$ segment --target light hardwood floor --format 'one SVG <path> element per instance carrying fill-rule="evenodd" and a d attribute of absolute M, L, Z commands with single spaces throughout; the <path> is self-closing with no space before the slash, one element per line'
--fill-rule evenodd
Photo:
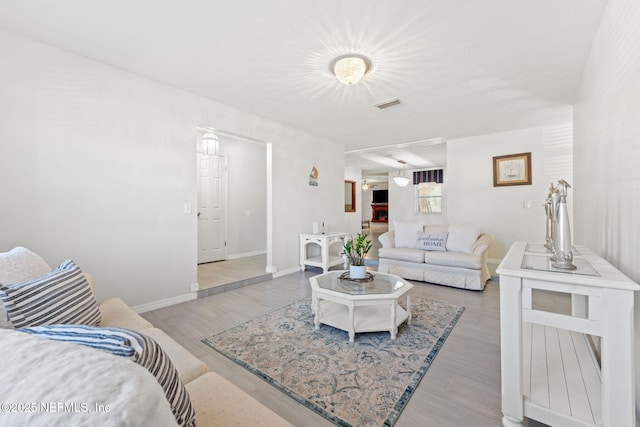
<path fill-rule="evenodd" d="M 397 427 L 431 426 L 438 427 L 493 427 L 501 426 L 499 292 L 498 283 L 489 282 L 484 291 L 468 291 L 414 281 L 412 295 L 466 307 L 465 311 L 396 423 Z M 320 270 L 313 269 L 172 306 L 145 313 L 144 317 L 170 335 L 208 365 L 210 369 L 219 373 L 296 426 L 332 426 L 330 422 L 277 390 L 265 382 L 203 344 L 199 340 L 311 295 L 308 277 L 318 274 Z M 566 306 L 566 300 L 549 298 L 549 304 Z M 541 426 L 541 424 L 529 421 L 528 426 Z"/>
<path fill-rule="evenodd" d="M 372 247 L 366 257 L 366 260 L 371 261 L 378 261 L 378 250 L 382 247 L 378 239 L 381 234 L 385 233 L 389 229 L 388 224 L 382 223 L 372 223 L 370 227 L 371 228 L 361 231 L 365 234 L 367 234 L 372 243 Z"/>
<path fill-rule="evenodd" d="M 266 261 L 266 254 L 252 256 L 234 259 L 201 264 L 198 265 L 198 279 L 199 289 L 203 290 L 221 286 L 265 275 Z"/>

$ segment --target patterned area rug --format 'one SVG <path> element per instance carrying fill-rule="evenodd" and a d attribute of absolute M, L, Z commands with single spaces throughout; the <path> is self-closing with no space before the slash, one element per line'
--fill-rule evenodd
<path fill-rule="evenodd" d="M 390 426 L 394 424 L 446 339 L 462 314 L 465 308 L 419 298 L 412 298 L 412 325 L 400 325 L 396 341 L 392 341 L 388 332 L 366 333 L 356 334 L 355 343 L 349 343 L 348 333 L 326 325 L 315 331 L 309 298 L 302 300 L 203 340 L 209 346 L 339 426 Z"/>

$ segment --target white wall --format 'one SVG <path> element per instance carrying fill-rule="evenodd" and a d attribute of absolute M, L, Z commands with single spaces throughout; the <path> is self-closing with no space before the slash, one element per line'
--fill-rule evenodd
<path fill-rule="evenodd" d="M 389 222 L 391 229 L 393 221 L 409 223 L 419 223 L 424 225 L 431 224 L 447 224 L 447 170 L 443 167 L 436 168 L 409 170 L 406 171 L 406 176 L 412 178 L 414 171 L 423 170 L 440 169 L 444 169 L 442 213 L 420 213 L 416 212 L 416 199 L 415 188 L 411 181 L 407 187 L 400 187 L 395 184 L 393 180 L 394 173 L 390 173 L 388 185 L 389 191 Z"/>
<path fill-rule="evenodd" d="M 344 146 L 324 141 L 320 144 L 307 144 L 298 135 L 287 135 L 287 139 L 273 140 L 273 243 L 274 263 L 280 274 L 293 271 L 299 267 L 299 233 L 312 233 L 312 222 L 324 223 L 326 232 L 344 230 L 344 207 L 343 203 L 344 181 Z M 314 164 L 319 172 L 317 188 L 309 185 L 309 176 Z"/>
<path fill-rule="evenodd" d="M 220 132 L 219 136 L 220 146 L 220 154 L 228 158 L 228 254 L 229 258 L 262 252 L 266 253 L 267 243 L 267 187 L 266 178 L 267 172 L 266 143 L 258 143 L 239 137 L 232 137 Z"/>
<path fill-rule="evenodd" d="M 344 180 L 355 181 L 356 211 L 354 212 L 345 212 L 344 217 L 345 231 L 353 235 L 362 232 L 363 193 L 361 189 L 362 185 L 362 170 L 358 168 L 348 167 L 345 170 Z M 345 196 L 346 198 L 346 191 Z"/>
<path fill-rule="evenodd" d="M 0 213 L 0 250 L 8 250 L 17 245 L 30 247 L 55 266 L 69 256 L 94 275 L 98 300 L 119 295 L 129 304 L 136 305 L 185 295 L 196 281 L 197 227 L 195 211 L 189 215 L 182 213 L 185 202 L 196 206 L 196 125 L 206 125 L 270 142 L 272 198 L 267 207 L 272 237 L 271 267 L 283 270 L 295 268 L 298 263 L 298 233 L 310 231 L 311 221 L 324 219 L 331 228 L 341 229 L 343 225 L 342 193 L 344 174 L 344 147 L 266 119 L 246 113 L 68 52 L 0 30 L 0 163 L 1 200 Z M 320 187 L 308 187 L 308 174 L 315 162 L 320 172 Z"/>
<path fill-rule="evenodd" d="M 514 241 L 544 241 L 546 217 L 542 205 L 546 199 L 550 183 L 562 178 L 572 184 L 572 125 L 567 123 L 554 126 L 539 127 L 451 140 L 447 140 L 446 201 L 448 222 L 479 225 L 485 231 L 495 235 L 497 241 L 490 247 L 489 259 L 501 259 Z M 532 152 L 532 185 L 493 187 L 493 156 Z M 570 191 L 568 202 L 570 213 L 573 195 Z M 525 201 L 531 201 L 531 208 L 524 208 Z"/>
<path fill-rule="evenodd" d="M 640 215 L 640 65 L 640 4 L 637 0 L 609 0 L 584 71 L 574 111 L 575 141 L 575 178 L 576 182 L 575 201 L 576 223 L 575 242 L 592 248 L 635 281 L 640 283 L 640 228 L 638 224 Z M 640 295 L 636 292 L 635 307 L 636 413 L 640 415 Z"/>

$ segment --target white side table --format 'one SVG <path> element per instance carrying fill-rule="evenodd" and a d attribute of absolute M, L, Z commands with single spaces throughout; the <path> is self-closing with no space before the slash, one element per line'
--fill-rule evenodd
<path fill-rule="evenodd" d="M 501 368 L 503 425 L 509 427 L 522 426 L 524 416 L 552 425 L 576 426 L 635 427 L 634 371 L 634 294 L 640 287 L 610 264 L 587 248 L 577 247 L 579 254 L 573 260 L 578 270 L 559 271 L 551 266 L 549 255 L 536 249 L 543 245 L 515 242 L 497 269 L 500 277 Z M 572 315 L 554 313 L 537 309 L 533 303 L 532 292 L 537 289 L 572 294 Z M 602 368 L 599 367 L 586 340 L 586 334 L 602 337 Z"/>
<path fill-rule="evenodd" d="M 329 256 L 329 248 L 336 243 L 342 243 L 342 238 L 346 237 L 349 233 L 339 232 L 332 232 L 323 234 L 300 234 L 300 267 L 303 272 L 307 266 L 321 267 L 326 274 L 330 266 L 343 264 L 344 260 L 342 256 Z M 314 256 L 308 257 L 307 250 L 308 245 L 318 245 L 320 248 L 320 256 Z"/>

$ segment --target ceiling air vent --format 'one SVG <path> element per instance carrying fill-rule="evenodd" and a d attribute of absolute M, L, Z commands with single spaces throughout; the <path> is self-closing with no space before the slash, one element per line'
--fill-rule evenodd
<path fill-rule="evenodd" d="M 375 105 L 377 108 L 382 109 L 388 108 L 396 105 L 400 104 L 400 102 L 398 98 L 396 98 L 376 104 Z"/>

